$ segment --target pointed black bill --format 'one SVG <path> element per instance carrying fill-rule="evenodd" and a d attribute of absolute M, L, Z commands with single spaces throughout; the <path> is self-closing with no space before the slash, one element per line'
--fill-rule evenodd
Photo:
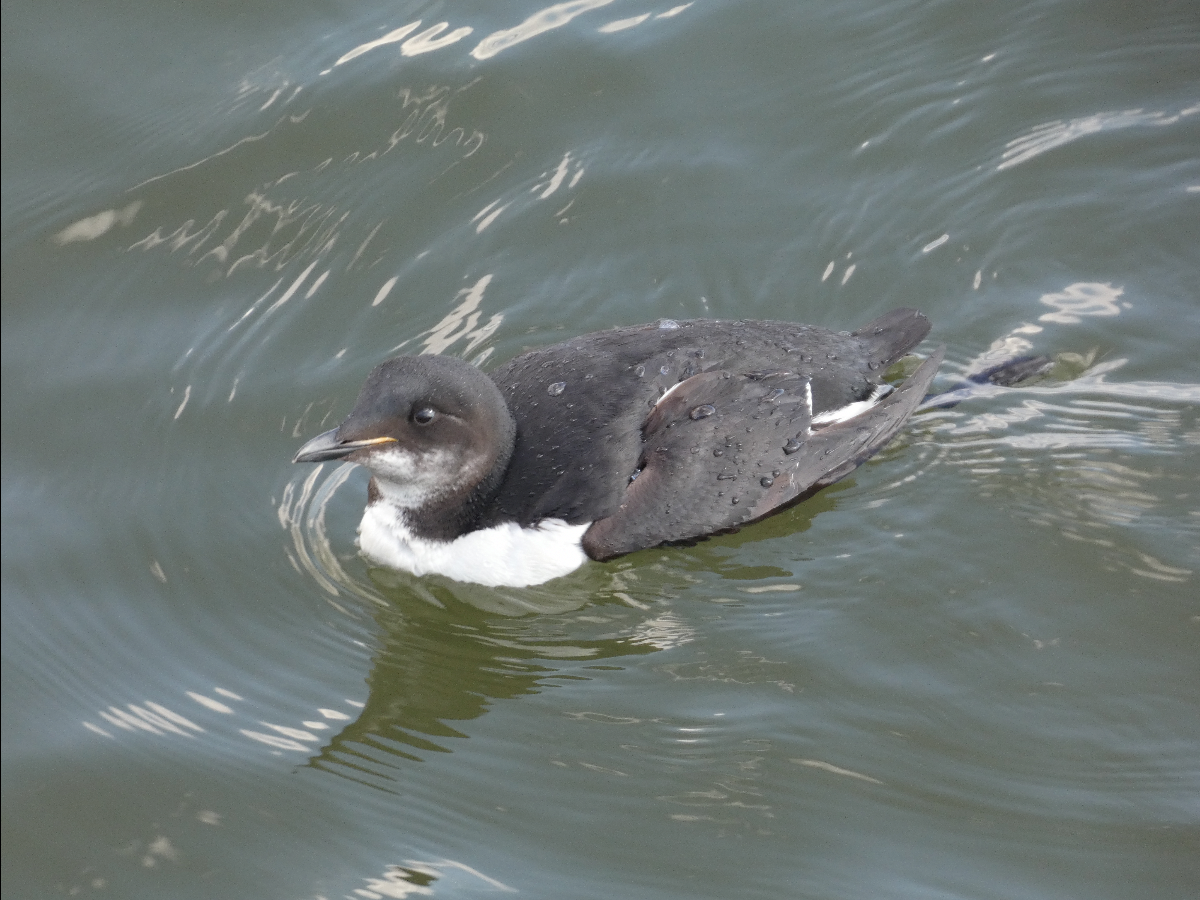
<path fill-rule="evenodd" d="M 356 451 L 383 443 L 394 442 L 394 438 L 382 437 L 353 441 L 342 441 L 337 438 L 339 429 L 335 428 L 314 437 L 301 447 L 293 459 L 293 463 L 314 463 L 342 459 Z"/>

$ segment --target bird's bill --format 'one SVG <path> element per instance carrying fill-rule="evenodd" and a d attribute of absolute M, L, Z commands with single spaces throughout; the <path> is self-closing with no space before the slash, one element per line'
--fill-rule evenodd
<path fill-rule="evenodd" d="M 335 428 L 314 437 L 301 447 L 293 459 L 293 463 L 314 463 L 342 459 L 357 451 L 388 442 L 395 442 L 395 438 L 385 436 L 353 441 L 341 441 L 337 436 L 339 429 Z"/>

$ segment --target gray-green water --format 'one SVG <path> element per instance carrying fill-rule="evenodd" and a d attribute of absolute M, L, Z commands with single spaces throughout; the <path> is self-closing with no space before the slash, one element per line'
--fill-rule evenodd
<path fill-rule="evenodd" d="M 3 890 L 7 897 L 552 898 L 1191 898 L 1200 894 L 1200 369 L 1200 13 L 1192 2 L 561 3 L 15 3 L 3 8 Z M 446 352 L 491 364 L 569 335 L 666 316 L 783 318 L 848 329 L 900 304 L 923 308 L 948 351 L 943 387 L 993 349 L 1059 355 L 1054 379 L 918 415 L 899 441 L 841 485 L 766 523 L 692 547 L 647 551 L 531 590 L 494 590 L 368 569 L 354 549 L 365 479 L 359 470 L 290 466 L 297 445 L 346 413 L 367 370 L 395 350 Z"/>

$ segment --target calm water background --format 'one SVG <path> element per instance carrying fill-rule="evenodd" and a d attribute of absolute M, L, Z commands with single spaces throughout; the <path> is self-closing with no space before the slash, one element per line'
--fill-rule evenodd
<path fill-rule="evenodd" d="M 13 3 L 3 7 L 3 886 L 4 897 L 481 897 L 513 893 L 536 898 L 1190 898 L 1200 895 L 1200 370 L 1200 11 L 1193 2 L 560 3 Z M 352 468 L 290 466 L 297 445 L 346 414 L 366 372 L 393 351 L 455 353 L 488 365 L 573 334 L 668 316 L 784 318 L 849 329 L 899 304 L 923 308 L 949 353 L 940 384 L 997 354 L 1026 351 L 1057 356 L 1053 379 L 918 415 L 901 440 L 848 480 L 781 517 L 695 547 L 648 551 L 529 590 L 493 590 L 369 569 L 354 551 L 365 478 Z"/>

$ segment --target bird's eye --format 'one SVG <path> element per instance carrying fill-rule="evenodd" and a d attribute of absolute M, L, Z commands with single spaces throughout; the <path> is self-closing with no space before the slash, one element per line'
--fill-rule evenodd
<path fill-rule="evenodd" d="M 436 417 L 436 411 L 428 406 L 416 408 L 412 414 L 412 420 L 419 425 L 429 425 Z"/>

